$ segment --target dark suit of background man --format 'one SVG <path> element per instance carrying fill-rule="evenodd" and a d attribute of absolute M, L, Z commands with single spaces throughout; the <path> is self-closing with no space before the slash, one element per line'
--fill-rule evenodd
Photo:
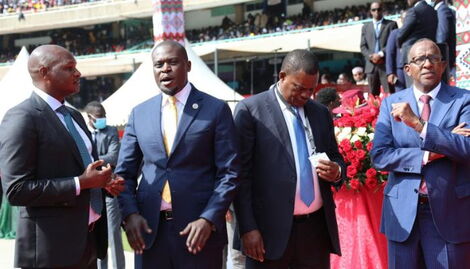
<path fill-rule="evenodd" d="M 122 213 L 129 242 L 136 253 L 136 268 L 174 268 L 178 269 L 195 268 L 219 269 L 222 265 L 222 250 L 227 241 L 225 215 L 234 197 L 238 182 L 238 161 L 235 129 L 231 112 L 227 104 L 198 90 L 188 82 L 187 74 L 190 70 L 191 64 L 187 57 L 186 50 L 178 43 L 171 41 L 163 41 L 152 51 L 153 69 L 156 82 L 162 93 L 135 107 L 130 116 L 122 141 L 116 173 L 125 178 L 126 189 L 119 197 Z M 141 170 L 142 178 L 138 184 L 138 178 Z"/>
<path fill-rule="evenodd" d="M 88 119 L 88 127 L 91 133 L 97 148 L 97 152 L 99 159 L 103 160 L 105 164 L 109 164 L 114 169 L 117 162 L 119 150 L 119 140 L 117 128 L 106 124 L 106 113 L 104 108 L 98 101 L 92 101 L 86 105 L 85 109 Z M 107 213 L 108 239 L 111 252 L 111 257 L 113 262 L 114 268 L 121 269 L 125 267 L 125 260 L 124 256 L 121 232 L 121 224 L 122 220 L 117 199 L 116 197 L 106 197 L 105 200 Z M 98 261 L 98 269 L 106 269 L 108 266 L 108 258 L 107 257 Z"/>
<path fill-rule="evenodd" d="M 15 267 L 30 268 L 96 268 L 96 257 L 103 258 L 106 254 L 107 245 L 106 222 L 106 212 L 102 205 L 104 201 L 103 187 L 113 194 L 118 194 L 121 189 L 118 183 L 121 179 L 111 181 L 111 166 L 105 166 L 98 172 L 97 168 L 102 165 L 103 161 L 90 162 L 97 159 L 96 150 L 92 143 L 90 134 L 80 113 L 73 109 L 64 107 L 64 98 L 79 91 L 80 72 L 76 68 L 76 62 L 73 56 L 64 48 L 54 45 L 45 45 L 37 48 L 32 52 L 28 62 L 28 69 L 34 85 L 32 96 L 7 112 L 0 127 L 0 166 L 3 187 L 10 204 L 20 207 L 15 250 Z"/>
<path fill-rule="evenodd" d="M 271 268 L 275 269 L 300 268 L 329 268 L 329 259 L 330 253 L 340 254 L 340 250 L 335 212 L 331 189 L 332 183 L 340 184 L 344 167 L 344 162 L 338 150 L 330 114 L 327 108 L 310 98 L 318 82 L 318 62 L 314 54 L 306 50 L 294 50 L 284 58 L 279 76 L 279 82 L 271 86 L 269 90 L 242 101 L 237 106 L 235 112 L 235 122 L 241 142 L 240 156 L 242 161 L 241 186 L 235 201 L 235 210 L 239 221 L 242 249 L 247 256 L 246 268 Z M 314 173 L 308 157 L 317 152 L 326 153 L 331 160 L 320 160 Z"/>
<path fill-rule="evenodd" d="M 388 84 L 385 68 L 385 51 L 389 34 L 392 30 L 397 28 L 396 22 L 383 18 L 383 8 L 381 4 L 377 2 L 373 2 L 370 7 L 370 11 L 372 15 L 373 20 L 363 25 L 361 35 L 361 52 L 365 59 L 365 72 L 367 75 L 369 86 L 372 94 L 376 95 L 380 95 L 380 86 L 382 86 L 385 92 L 394 92 L 393 86 Z"/>
<path fill-rule="evenodd" d="M 397 38 L 398 44 L 401 49 L 402 60 L 399 67 L 404 66 L 407 62 L 408 53 L 412 45 L 418 40 L 423 38 L 427 38 L 435 41 L 438 22 L 436 11 L 424 1 L 414 0 L 407 0 L 407 2 L 410 7 L 406 14 L 405 20 L 402 27 L 400 29 Z M 408 76 L 405 75 L 406 85 L 409 88 L 412 84 L 412 79 Z"/>
<path fill-rule="evenodd" d="M 403 69 L 403 64 L 401 64 L 402 58 L 400 49 L 398 45 L 397 37 L 398 35 L 399 29 L 395 29 L 391 31 L 391 32 L 388 38 L 386 49 L 386 62 L 385 60 L 387 79 L 389 84 L 393 85 L 395 89 L 395 92 L 400 91 L 406 88 L 405 75 Z M 403 23 L 406 16 L 406 11 L 402 11 L 400 18 L 402 23 Z"/>
<path fill-rule="evenodd" d="M 463 126 L 459 123 L 470 124 L 470 91 L 449 86 L 441 82 L 441 76 L 446 66 L 436 44 L 430 40 L 420 40 L 411 47 L 408 63 L 404 69 L 413 79 L 413 86 L 391 96 L 383 101 L 375 131 L 374 146 L 371 152 L 373 163 L 377 168 L 389 171 L 388 182 L 384 190 L 384 195 L 381 230 L 388 237 L 389 269 L 414 268 L 470 268 L 470 179 L 470 130 L 465 128 L 459 131 Z"/>
<path fill-rule="evenodd" d="M 445 55 L 445 59 L 447 59 L 448 63 L 448 68 L 451 73 L 455 76 L 456 53 L 456 16 L 454 12 L 449 7 L 445 1 L 441 0 L 434 1 L 428 1 L 434 8 L 437 12 L 438 21 L 438 25 L 436 35 L 436 43 L 445 45 L 446 48 L 444 50 L 447 55 Z M 445 77 L 444 81 L 447 81 L 449 74 L 444 73 Z"/>

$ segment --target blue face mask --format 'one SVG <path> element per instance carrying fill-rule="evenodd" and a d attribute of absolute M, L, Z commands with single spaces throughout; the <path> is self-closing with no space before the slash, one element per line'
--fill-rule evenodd
<path fill-rule="evenodd" d="M 98 129 L 104 129 L 106 126 L 106 118 L 96 118 L 94 123 L 93 123 L 95 128 Z"/>

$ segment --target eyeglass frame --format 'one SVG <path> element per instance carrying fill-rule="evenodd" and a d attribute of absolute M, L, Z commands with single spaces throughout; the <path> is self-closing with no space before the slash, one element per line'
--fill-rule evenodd
<path fill-rule="evenodd" d="M 442 56 L 430 55 L 424 55 L 422 56 L 416 57 L 416 58 L 409 61 L 408 64 L 415 64 L 416 66 L 423 67 L 426 62 L 426 60 L 429 60 L 433 65 L 436 64 L 443 62 L 443 60 Z M 422 63 L 421 64 L 417 63 L 418 58 L 419 59 L 424 59 Z"/>

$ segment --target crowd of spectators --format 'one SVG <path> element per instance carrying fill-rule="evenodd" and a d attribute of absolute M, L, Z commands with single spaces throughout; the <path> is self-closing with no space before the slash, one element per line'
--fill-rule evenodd
<path fill-rule="evenodd" d="M 326 11 L 314 12 L 306 6 L 300 14 L 289 17 L 281 15 L 269 15 L 265 13 L 249 14 L 245 22 L 236 24 L 227 17 L 223 19 L 221 25 L 197 30 L 187 30 L 186 34 L 189 42 L 202 42 L 242 37 L 321 26 L 358 21 L 369 17 L 368 13 L 369 7 L 365 5 L 359 5 Z M 152 39 L 151 19 L 143 23 L 130 26 L 125 28 L 122 23 L 118 34 L 112 32 L 112 23 L 98 25 L 88 28 L 77 28 L 57 29 L 32 33 L 28 33 L 27 37 L 50 36 L 53 44 L 57 44 L 65 47 L 76 56 L 110 52 L 117 52 L 128 49 L 136 45 Z M 12 61 L 19 51 L 19 48 L 9 44 L 6 49 L 0 49 L 0 62 Z M 384 2 L 386 16 L 398 13 L 405 8 L 405 1 Z M 41 0 L 40 6 L 49 6 L 80 3 L 88 0 Z M 34 7 L 37 0 L 0 0 L 5 5 L 24 5 Z M 10 41 L 22 37 L 21 35 L 15 35 Z M 27 51 L 33 50 L 35 46 L 30 46 Z"/>
<path fill-rule="evenodd" d="M 186 32 L 187 37 L 190 42 L 203 42 L 235 38 L 287 31 L 342 23 L 346 23 L 363 20 L 369 18 L 369 5 L 359 5 L 325 11 L 313 12 L 309 7 L 304 7 L 302 13 L 294 16 L 286 17 L 282 14 L 269 15 L 265 13 L 249 14 L 243 23 L 237 24 L 232 21 L 227 17 L 224 18 L 221 25 L 194 30 L 190 30 Z M 384 2 L 385 11 L 385 15 L 399 14 L 401 10 L 407 9 L 405 1 L 394 1 L 392 2 Z"/>
<path fill-rule="evenodd" d="M 31 11 L 36 12 L 45 11 L 50 8 L 55 7 L 69 5 L 79 4 L 87 2 L 94 2 L 100 0 L 0 0 L 0 14 L 15 14 L 15 13 L 19 14 L 19 19 L 24 19 L 24 15 L 22 16 L 23 12 L 27 11 Z"/>

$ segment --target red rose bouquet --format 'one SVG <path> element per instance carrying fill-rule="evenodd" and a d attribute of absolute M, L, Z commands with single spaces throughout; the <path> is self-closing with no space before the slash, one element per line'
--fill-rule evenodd
<path fill-rule="evenodd" d="M 344 187 L 358 191 L 363 187 L 377 190 L 386 179 L 387 173 L 378 171 L 372 167 L 371 161 L 369 153 L 372 147 L 375 126 L 379 112 L 380 105 L 383 98 L 377 97 L 370 95 L 367 100 L 360 104 L 360 99 L 357 97 L 350 98 L 342 101 L 342 108 L 344 112 L 341 117 L 334 120 L 335 132 L 339 146 L 339 150 L 343 157 L 347 165 L 347 172 L 346 170 L 347 179 L 343 186 Z"/>

